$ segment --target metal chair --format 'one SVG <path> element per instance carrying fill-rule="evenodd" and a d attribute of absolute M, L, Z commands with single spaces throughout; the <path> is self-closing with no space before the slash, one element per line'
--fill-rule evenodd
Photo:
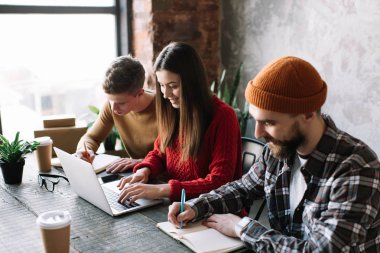
<path fill-rule="evenodd" d="M 265 144 L 259 140 L 247 137 L 242 137 L 242 164 L 243 174 L 247 173 L 256 160 L 258 159 L 261 154 Z"/>
<path fill-rule="evenodd" d="M 246 137 L 242 137 L 242 166 L 243 174 L 247 173 L 252 166 L 262 153 L 265 144 L 262 142 L 256 139 Z M 255 200 L 251 207 L 246 209 L 249 214 L 249 216 L 256 220 L 259 220 L 262 213 L 266 207 L 266 203 L 265 199 L 261 200 Z M 259 221 L 263 221 L 263 223 L 269 224 L 265 218 L 263 218 Z"/>

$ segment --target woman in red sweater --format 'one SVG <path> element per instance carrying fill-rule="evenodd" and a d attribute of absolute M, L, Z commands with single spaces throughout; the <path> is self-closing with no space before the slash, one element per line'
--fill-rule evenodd
<path fill-rule="evenodd" d="M 234 110 L 229 106 L 213 95 L 208 84 L 203 63 L 195 49 L 184 43 L 170 43 L 161 52 L 154 63 L 154 70 L 156 77 L 156 92 L 157 96 L 156 103 L 159 135 L 154 144 L 154 148 L 141 163 L 134 167 L 134 174 L 121 180 L 119 184 L 119 189 L 123 189 L 119 197 L 119 202 L 124 202 L 130 197 L 132 202 L 139 198 L 146 198 L 155 199 L 169 197 L 172 201 L 180 199 L 182 189 L 186 189 L 186 197 L 191 198 L 198 197 L 201 193 L 206 193 L 242 176 L 241 159 L 241 138 L 239 124 Z M 169 181 L 165 184 L 147 184 L 148 180 L 161 175 L 166 171 Z"/>

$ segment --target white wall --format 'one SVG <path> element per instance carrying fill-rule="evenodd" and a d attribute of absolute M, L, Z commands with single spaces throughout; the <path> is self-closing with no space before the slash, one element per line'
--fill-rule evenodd
<path fill-rule="evenodd" d="M 376 153 L 380 155 L 380 132 L 378 128 L 380 124 L 380 0 L 362 0 L 358 1 L 350 0 L 320 0 L 316 1 L 308 0 L 285 0 L 281 1 L 269 0 L 222 0 L 223 7 L 222 42 L 222 60 L 224 67 L 233 69 L 242 60 L 244 64 L 243 87 L 267 63 L 275 58 L 286 55 L 292 55 L 305 59 L 315 66 L 328 86 L 328 97 L 322 111 L 331 115 L 339 128 L 362 140 L 372 147 Z M 243 88 L 239 94 L 243 98 Z"/>

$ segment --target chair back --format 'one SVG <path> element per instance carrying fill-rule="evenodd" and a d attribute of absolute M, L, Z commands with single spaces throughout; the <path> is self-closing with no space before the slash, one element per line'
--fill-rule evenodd
<path fill-rule="evenodd" d="M 259 157 L 261 154 L 265 144 L 262 142 L 258 140 L 252 138 L 246 137 L 242 137 L 242 164 L 243 174 L 247 173 L 251 167 Z"/>
<path fill-rule="evenodd" d="M 259 140 L 246 137 L 242 137 L 242 166 L 243 174 L 247 173 L 255 162 L 261 155 L 265 144 Z M 265 199 L 255 200 L 250 208 L 245 208 L 249 214 L 248 216 L 252 218 L 261 222 L 264 226 L 270 227 L 269 222 L 267 215 L 261 216 L 262 212 L 267 213 L 266 202 Z"/>

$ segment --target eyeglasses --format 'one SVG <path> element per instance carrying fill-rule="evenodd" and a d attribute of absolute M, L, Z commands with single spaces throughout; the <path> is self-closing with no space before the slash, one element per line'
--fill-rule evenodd
<path fill-rule="evenodd" d="M 65 180 L 69 183 L 69 181 L 65 176 L 50 174 L 46 174 L 40 173 L 38 176 L 38 182 L 40 187 L 45 186 L 46 190 L 50 191 L 48 192 L 53 192 L 55 188 L 55 184 L 56 186 L 59 182 L 61 178 Z"/>

